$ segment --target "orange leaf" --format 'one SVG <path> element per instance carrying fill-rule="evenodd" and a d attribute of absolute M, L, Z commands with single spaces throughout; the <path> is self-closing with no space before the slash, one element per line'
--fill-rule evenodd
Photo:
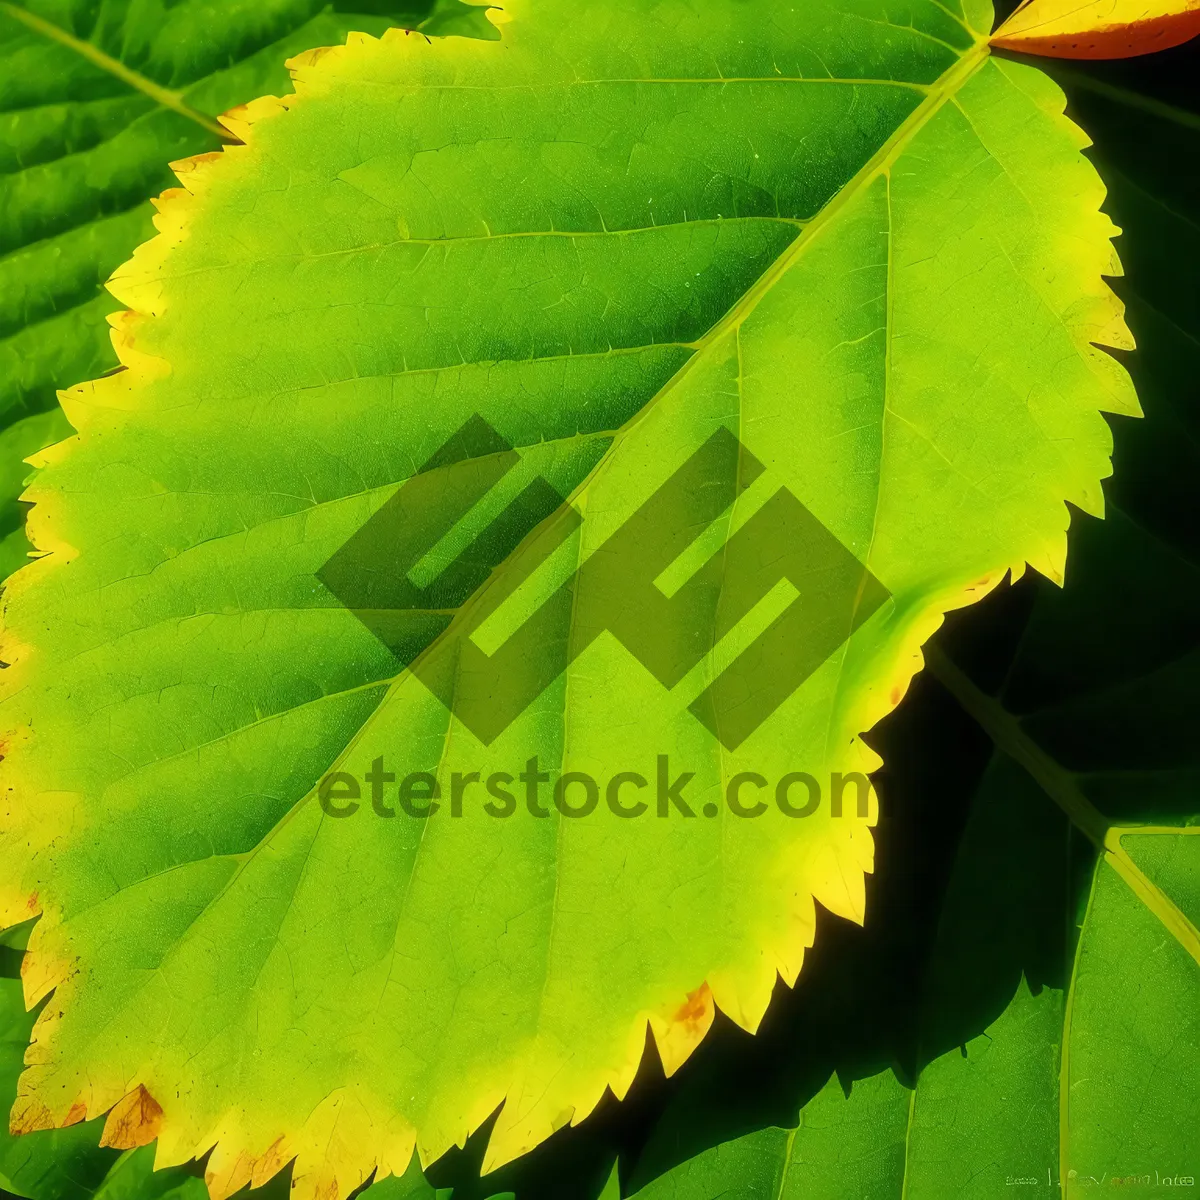
<path fill-rule="evenodd" d="M 991 45 L 1043 56 L 1082 59 L 1106 59 L 1132 57 L 1175 46 L 1200 34 L 1200 0 L 1027 0 L 992 37 Z"/>

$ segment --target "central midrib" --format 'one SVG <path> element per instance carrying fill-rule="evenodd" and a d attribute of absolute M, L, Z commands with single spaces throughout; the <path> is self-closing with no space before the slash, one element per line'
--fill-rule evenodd
<path fill-rule="evenodd" d="M 667 384 L 633 417 L 594 470 L 598 472 L 613 453 L 628 430 L 634 428 L 659 401 L 677 385 L 708 348 L 745 321 L 764 297 L 804 253 L 816 235 L 846 207 L 901 154 L 905 147 L 935 114 L 987 60 L 989 51 L 987 41 L 980 41 L 929 88 L 925 98 L 898 127 L 867 162 L 802 229 L 796 238 L 729 310 L 696 343 L 697 351 Z"/>
<path fill-rule="evenodd" d="M 694 343 L 696 352 L 617 434 L 607 452 L 568 497 L 566 503 L 578 506 L 590 485 L 614 455 L 619 445 L 684 378 L 710 347 L 742 324 L 775 284 L 803 254 L 811 239 L 897 158 L 912 139 L 939 110 L 988 59 L 988 43 L 981 40 L 931 86 L 927 96 L 899 126 L 859 171 L 845 184 L 722 318 Z M 388 689 L 374 713 L 354 733 L 329 767 L 329 772 L 337 771 L 370 728 L 376 714 L 389 702 L 395 690 L 412 669 L 412 663 L 390 678 L 378 680 L 374 686 L 387 685 Z M 296 801 L 246 857 L 248 862 L 284 828 L 316 793 L 315 787 Z M 459 608 L 459 615 L 466 620 L 488 586 L 484 585 Z M 418 658 L 435 651 L 444 633 L 428 645 Z M 493 579 L 505 566 L 501 564 L 493 571 Z M 447 736 L 452 722 L 447 720 Z"/>
<path fill-rule="evenodd" d="M 703 335 L 691 344 L 696 351 L 666 383 L 617 433 L 607 451 L 566 500 L 567 504 L 578 505 L 596 477 L 604 469 L 622 443 L 681 382 L 703 357 L 705 352 L 746 320 L 764 297 L 804 253 L 811 240 L 896 159 L 912 139 L 988 58 L 987 41 L 980 41 L 929 88 L 928 94 L 863 166 L 800 231 L 796 238 L 727 312 Z M 464 603 L 461 611 L 465 613 L 479 601 L 480 591 Z M 406 669 L 389 681 L 394 685 L 404 676 Z"/>

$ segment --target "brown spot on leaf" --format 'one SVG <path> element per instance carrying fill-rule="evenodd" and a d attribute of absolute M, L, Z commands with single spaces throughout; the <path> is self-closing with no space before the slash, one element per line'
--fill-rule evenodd
<path fill-rule="evenodd" d="M 683 1004 L 661 1024 L 652 1027 L 664 1072 L 669 1076 L 679 1069 L 702 1039 L 711 1025 L 715 1012 L 713 999 L 707 983 L 703 983 L 687 996 Z"/>
<path fill-rule="evenodd" d="M 141 1084 L 119 1101 L 109 1113 L 100 1142 L 100 1146 L 109 1146 L 119 1149 L 132 1149 L 148 1144 L 156 1138 L 162 1123 L 163 1110 Z"/>
<path fill-rule="evenodd" d="M 71 1108 L 63 1122 L 63 1128 L 68 1127 L 82 1122 L 86 1119 L 87 1113 L 86 1105 L 81 1101 L 77 1101 Z"/>
<path fill-rule="evenodd" d="M 45 1105 L 31 1097 L 19 1097 L 10 1114 L 9 1127 L 10 1133 L 16 1136 L 54 1128 L 54 1117 Z"/>
<path fill-rule="evenodd" d="M 182 187 L 166 188 L 159 196 L 152 198 L 151 202 L 155 209 L 161 212 L 172 203 L 182 197 L 186 197 L 192 194 Z"/>
<path fill-rule="evenodd" d="M 318 1183 L 314 1191 L 315 1200 L 338 1200 L 338 1185 L 335 1177 L 334 1179 Z"/>
<path fill-rule="evenodd" d="M 712 1000 L 707 982 L 690 993 L 684 1003 L 672 1017 L 672 1024 L 683 1027 L 692 1032 L 702 1034 L 706 1032 L 712 1016 Z"/>
<path fill-rule="evenodd" d="M 39 894 L 37 891 L 33 891 L 30 895 L 27 904 L 28 910 L 32 913 L 37 911 L 38 906 Z"/>
<path fill-rule="evenodd" d="M 219 160 L 222 156 L 222 150 L 203 152 L 174 162 L 170 164 L 177 174 L 181 171 L 193 171 L 203 166 Z M 239 110 L 234 109 L 227 115 L 231 115 Z"/>
<path fill-rule="evenodd" d="M 283 1169 L 289 1160 L 286 1154 L 284 1140 L 282 1136 L 272 1143 L 254 1166 L 251 1183 L 256 1187 L 261 1186 Z"/>

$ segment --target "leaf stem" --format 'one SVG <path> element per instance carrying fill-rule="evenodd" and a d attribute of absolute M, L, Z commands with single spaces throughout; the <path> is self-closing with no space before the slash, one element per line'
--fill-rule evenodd
<path fill-rule="evenodd" d="M 1015 716 L 1007 711 L 996 699 L 986 694 L 937 645 L 927 644 L 923 651 L 926 663 L 931 672 L 990 737 L 996 746 L 1024 768 L 1077 827 L 1101 850 L 1105 850 L 1110 824 L 1085 796 L 1074 775 L 1050 756 L 1028 736 Z"/>
<path fill-rule="evenodd" d="M 1183 836 L 1188 830 L 1113 825 L 1086 798 L 1074 774 L 1051 757 L 1024 731 L 1018 718 L 1006 710 L 999 701 L 983 692 L 937 645 L 927 644 L 923 651 L 928 668 L 992 740 L 996 747 L 1022 766 L 1076 826 L 1097 846 L 1108 864 L 1196 962 L 1200 964 L 1200 932 L 1172 899 L 1139 868 L 1121 842 L 1124 835 L 1154 833 Z"/>
<path fill-rule="evenodd" d="M 1137 866 L 1122 843 L 1122 836 L 1127 833 L 1142 834 L 1143 830 L 1114 828 L 1109 832 L 1107 861 L 1148 909 L 1154 913 L 1176 940 L 1196 962 L 1200 965 L 1200 931 L 1163 891 Z M 1171 836 L 1183 836 L 1183 831 L 1171 830 Z"/>
<path fill-rule="evenodd" d="M 152 99 L 159 105 L 175 112 L 196 123 L 225 142 L 233 141 L 232 135 L 213 119 L 197 111 L 184 102 L 180 93 L 165 88 L 128 67 L 91 43 L 78 38 L 55 24 L 23 8 L 4 0 L 0 0 L 0 12 L 23 24 L 37 33 L 70 49 L 96 66 Z"/>

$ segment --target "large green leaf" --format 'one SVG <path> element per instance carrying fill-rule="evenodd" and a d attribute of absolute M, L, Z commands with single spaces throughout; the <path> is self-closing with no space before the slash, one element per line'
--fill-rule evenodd
<path fill-rule="evenodd" d="M 229 136 L 216 121 L 216 114 L 288 85 L 283 60 L 290 54 L 343 39 L 351 29 L 379 33 L 391 25 L 478 34 L 486 24 L 480 12 L 450 0 L 433 8 L 429 0 L 327 5 L 320 0 L 221 0 L 215 3 L 136 4 L 127 0 L 98 7 L 82 0 L 5 2 L 0 5 L 0 533 L 0 580 L 25 562 L 28 549 L 18 497 L 28 470 L 21 460 L 71 432 L 56 403 L 55 391 L 117 366 L 105 319 L 116 307 L 100 285 L 152 231 L 150 198 L 171 184 L 170 160 L 217 149 Z"/>
<path fill-rule="evenodd" d="M 77 436 L 48 452 L 27 496 L 39 559 L 7 587 L 4 902 L 11 921 L 41 911 L 24 970 L 30 1001 L 53 989 L 13 1119 L 27 1129 L 112 1110 L 106 1130 L 116 1145 L 158 1138 L 161 1165 L 205 1152 L 214 1195 L 266 1178 L 292 1157 L 302 1193 L 405 1170 L 415 1141 L 425 1162 L 464 1137 L 501 1103 L 488 1165 L 519 1155 L 633 1080 L 649 1023 L 668 1071 L 688 1057 L 719 1007 L 745 1028 L 757 1027 L 778 976 L 794 981 L 813 935 L 815 903 L 861 920 L 875 806 L 793 820 L 774 807 L 748 821 L 719 804 L 734 775 L 867 771 L 879 761 L 858 736 L 897 704 L 944 609 L 965 603 L 1026 562 L 1061 575 L 1069 502 L 1096 512 L 1111 439 L 1098 410 L 1136 411 L 1127 375 L 1098 345 L 1129 345 L 1119 306 L 1101 276 L 1117 270 L 1100 185 L 1046 77 L 987 57 L 987 7 L 855 0 L 805 4 L 510 5 L 497 43 L 387 36 L 296 60 L 297 98 L 254 104 L 233 127 L 248 143 L 186 165 L 148 243 L 110 285 L 131 310 L 116 323 L 124 370 L 64 396 Z M 888 590 L 866 621 L 865 572 L 826 622 L 852 634 L 731 749 L 689 709 L 793 595 L 777 593 L 670 690 L 593 622 L 607 619 L 586 571 L 529 665 L 555 680 L 486 746 L 421 681 L 423 665 L 453 670 L 461 631 L 524 584 L 479 636 L 494 649 L 718 430 L 762 464 L 761 486 L 740 491 L 732 458 L 678 510 L 690 540 L 716 488 L 738 495 L 704 568 L 723 598 L 722 547 L 767 497 L 789 490 Z M 473 414 L 520 451 L 519 486 L 539 475 L 574 505 L 537 526 L 474 595 L 447 570 L 422 605 L 388 616 L 407 656 L 433 637 L 411 672 L 317 580 L 325 564 Z M 535 756 L 553 773 L 681 775 L 696 816 L 622 820 L 602 805 L 586 820 L 485 817 L 473 792 L 461 818 L 332 820 L 317 801 L 317 782 L 331 767 L 363 777 L 379 757 L 394 774 L 512 771 Z M 466 458 L 437 468 L 444 524 L 488 461 Z M 488 671 L 452 673 L 455 711 L 486 710 Z M 496 511 L 484 506 L 456 532 L 469 540 Z M 714 723 L 741 719 L 723 692 Z M 667 648 L 691 631 L 658 629 Z"/>

